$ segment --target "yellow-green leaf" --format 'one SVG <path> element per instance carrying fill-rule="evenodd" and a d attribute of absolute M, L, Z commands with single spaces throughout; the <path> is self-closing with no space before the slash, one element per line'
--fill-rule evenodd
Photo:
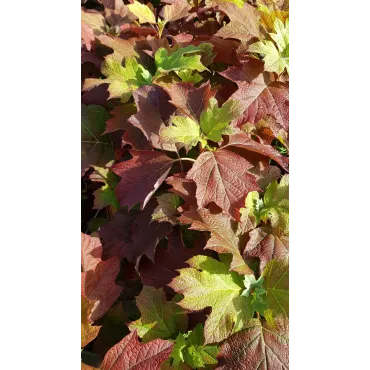
<path fill-rule="evenodd" d="M 252 317 L 246 297 L 241 296 L 243 289 L 243 277 L 230 269 L 230 263 L 218 261 L 210 257 L 198 255 L 187 261 L 191 268 L 179 269 L 180 276 L 174 278 L 170 285 L 176 292 L 184 295 L 184 299 L 179 302 L 180 307 L 193 311 L 201 310 L 207 307 L 212 307 L 212 311 L 205 323 L 204 332 L 206 344 L 222 341 L 234 332 L 241 330 L 246 322 Z"/>
<path fill-rule="evenodd" d="M 146 342 L 159 338 L 164 339 L 172 338 L 174 339 L 179 331 L 185 331 L 187 326 L 187 317 L 185 311 L 175 303 L 176 301 L 176 296 L 173 301 L 167 301 L 162 288 L 158 289 L 158 290 L 150 286 L 144 286 L 140 294 L 137 298 L 137 305 L 141 313 L 141 318 L 133 322 L 129 326 L 130 330 L 132 331 L 136 329 L 139 336 Z"/>
<path fill-rule="evenodd" d="M 132 13 L 139 18 L 139 23 L 150 23 L 154 24 L 156 23 L 155 16 L 150 8 L 146 5 L 134 0 L 133 4 L 128 5 L 128 7 L 131 12 Z"/>
<path fill-rule="evenodd" d="M 169 55 L 168 49 L 163 48 L 159 48 L 155 55 L 155 61 L 157 68 L 158 72 L 162 72 L 177 71 L 189 69 L 192 70 L 196 70 L 200 72 L 208 70 L 201 62 L 201 57 L 200 53 L 204 51 L 204 47 L 189 45 L 184 48 L 179 48 L 174 51 L 171 50 Z"/>
<path fill-rule="evenodd" d="M 172 118 L 172 122 L 171 126 L 165 127 L 161 129 L 160 134 L 160 141 L 164 144 L 178 144 L 178 148 L 185 147 L 187 152 L 194 146 L 196 146 L 200 141 L 204 148 L 206 141 L 201 138 L 201 134 L 199 125 L 189 117 L 181 116 L 176 116 Z"/>

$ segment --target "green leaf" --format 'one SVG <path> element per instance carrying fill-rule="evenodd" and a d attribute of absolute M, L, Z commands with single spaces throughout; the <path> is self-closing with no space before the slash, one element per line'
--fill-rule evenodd
<path fill-rule="evenodd" d="M 187 261 L 191 268 L 179 269 L 180 276 L 174 278 L 170 285 L 176 292 L 184 295 L 184 299 L 178 303 L 183 308 L 194 311 L 201 310 L 207 307 L 212 307 L 212 311 L 205 323 L 205 343 L 207 344 L 222 341 L 232 333 L 242 329 L 243 325 L 251 318 L 251 313 L 245 298 L 241 296 L 243 288 L 243 277 L 234 271 L 229 271 L 230 267 L 230 262 L 220 262 L 210 257 L 204 256 L 196 256 Z"/>
<path fill-rule="evenodd" d="M 225 133 L 225 130 L 230 122 L 235 119 L 239 117 L 245 110 L 245 106 L 239 101 L 233 100 L 229 100 L 220 108 L 218 107 L 218 103 L 215 98 L 211 98 L 209 102 L 208 108 L 204 110 L 201 114 L 200 119 L 200 126 L 203 132 L 206 134 L 207 138 L 213 141 L 218 142 L 222 139 L 221 135 Z"/>
<path fill-rule="evenodd" d="M 95 172 L 89 177 L 94 181 L 103 182 L 104 185 L 93 193 L 94 197 L 94 209 L 100 209 L 104 208 L 108 206 L 113 206 L 117 210 L 120 206 L 116 196 L 115 191 L 116 186 L 119 181 L 119 177 L 107 168 L 94 166 Z"/>
<path fill-rule="evenodd" d="M 146 342 L 159 338 L 163 339 L 174 338 L 178 332 L 186 330 L 187 324 L 187 316 L 183 309 L 176 304 L 177 300 L 176 297 L 171 301 L 167 301 L 162 288 L 157 290 L 153 287 L 149 286 L 144 286 L 142 291 L 137 298 L 137 305 L 141 313 L 141 318 L 133 322 L 129 325 L 129 329 L 133 331 L 136 329 L 139 336 Z"/>
<path fill-rule="evenodd" d="M 274 27 L 275 33 L 269 33 L 269 35 L 275 43 L 269 40 L 261 40 L 253 44 L 249 47 L 248 51 L 264 55 L 265 70 L 269 72 L 275 72 L 280 75 L 286 67 L 288 75 L 289 73 L 289 19 L 286 20 L 285 24 L 277 17 L 274 22 Z"/>
<path fill-rule="evenodd" d="M 266 190 L 264 197 L 264 204 L 262 210 L 260 211 L 261 219 L 265 222 L 270 219 L 272 227 L 281 230 L 282 233 L 287 234 L 289 233 L 289 175 L 284 175 L 278 184 L 276 180 L 272 181 Z"/>
<path fill-rule="evenodd" d="M 258 312 L 263 315 L 268 308 L 265 295 L 266 294 L 266 290 L 262 288 L 263 280 L 262 275 L 257 281 L 253 275 L 246 275 L 244 280 L 244 284 L 246 288 L 242 294 L 244 296 L 248 299 L 251 306 L 251 310 Z"/>
<path fill-rule="evenodd" d="M 172 122 L 171 126 L 165 127 L 161 129 L 160 134 L 160 141 L 164 144 L 179 144 L 179 148 L 184 147 L 188 151 L 200 141 L 203 147 L 206 145 L 206 141 L 201 138 L 201 133 L 199 125 L 189 117 L 181 116 L 172 116 Z"/>
<path fill-rule="evenodd" d="M 128 5 L 128 7 L 131 12 L 132 13 L 139 18 L 139 23 L 150 23 L 155 24 L 156 22 L 155 17 L 151 9 L 146 5 L 134 0 L 133 4 Z"/>
<path fill-rule="evenodd" d="M 188 334 L 185 334 L 179 333 L 176 339 L 176 343 L 174 345 L 170 356 L 174 359 L 172 365 L 177 367 L 180 363 L 185 361 L 183 351 L 187 345 L 186 339 L 187 335 Z"/>
<path fill-rule="evenodd" d="M 262 275 L 264 279 L 263 282 L 263 288 L 267 291 L 266 297 L 268 308 L 272 310 L 272 316 L 275 317 L 281 314 L 288 318 L 289 316 L 289 262 L 287 258 L 283 260 L 271 260 L 266 266 L 264 270 Z"/>
<path fill-rule="evenodd" d="M 88 90 L 103 83 L 108 83 L 109 87 L 108 90 L 110 94 L 110 98 L 120 98 L 124 103 L 130 98 L 132 92 L 142 86 L 151 84 L 152 80 L 152 77 L 149 71 L 145 69 L 142 65 L 138 63 L 135 57 L 126 58 L 125 67 L 115 58 L 109 55 L 102 64 L 101 71 L 106 78 L 107 79 L 85 79 L 84 90 Z"/>
<path fill-rule="evenodd" d="M 106 135 L 102 135 L 106 128 L 106 122 L 109 118 L 109 114 L 104 107 L 97 105 L 90 105 L 88 106 L 82 105 L 81 110 L 81 136 L 82 176 L 90 166 L 104 166 L 113 159 L 114 155 L 113 148 Z"/>
<path fill-rule="evenodd" d="M 200 53 L 204 51 L 204 47 L 190 45 L 184 48 L 179 48 L 173 52 L 171 49 L 170 55 L 167 49 L 163 48 L 159 48 L 155 54 L 155 63 L 159 72 L 179 71 L 188 69 L 192 70 L 196 70 L 200 72 L 208 70 L 201 62 L 201 57 Z"/>
<path fill-rule="evenodd" d="M 204 345 L 203 324 L 198 324 L 194 329 L 186 334 L 179 334 L 170 356 L 173 358 L 173 366 L 176 366 L 184 362 L 189 365 L 194 369 L 202 367 L 206 365 L 213 365 L 218 363 L 216 358 L 219 350 L 217 345 Z"/>
<path fill-rule="evenodd" d="M 191 70 L 184 70 L 176 72 L 183 82 L 189 82 L 195 84 L 199 82 L 203 79 L 201 75 L 198 73 Z"/>

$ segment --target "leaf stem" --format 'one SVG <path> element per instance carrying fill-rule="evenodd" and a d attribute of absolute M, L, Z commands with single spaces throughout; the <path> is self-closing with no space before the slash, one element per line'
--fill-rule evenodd
<path fill-rule="evenodd" d="M 180 158 L 180 160 L 187 160 L 192 162 L 196 162 L 196 160 L 191 158 L 185 158 L 187 157 L 183 158 Z"/>

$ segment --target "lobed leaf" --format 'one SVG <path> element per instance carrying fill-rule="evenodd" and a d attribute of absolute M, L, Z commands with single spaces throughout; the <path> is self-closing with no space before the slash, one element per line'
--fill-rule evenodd
<path fill-rule="evenodd" d="M 131 208 L 137 203 L 141 202 L 141 208 L 144 208 L 152 196 L 166 178 L 171 168 L 174 161 L 163 153 L 154 151 L 141 151 L 131 150 L 130 152 L 133 157 L 131 160 L 121 162 L 112 166 L 112 171 L 122 178 L 116 187 L 117 197 L 121 206 L 127 206 Z"/>
<path fill-rule="evenodd" d="M 128 5 L 129 10 L 137 17 L 139 18 L 139 23 L 150 23 L 155 24 L 156 22 L 155 17 L 152 10 L 146 5 L 142 4 L 138 1 L 134 0 L 133 3 Z"/>
<path fill-rule="evenodd" d="M 170 285 L 176 292 L 184 295 L 184 299 L 179 302 L 180 306 L 189 310 L 201 310 L 207 307 L 212 307 L 212 311 L 206 320 L 204 330 L 205 344 L 219 342 L 228 337 L 231 333 L 241 329 L 245 322 L 249 320 L 251 314 L 245 304 L 245 298 L 240 295 L 242 291 L 243 283 L 240 275 L 235 272 L 229 271 L 229 264 L 226 262 L 220 262 L 210 257 L 204 256 L 196 256 L 187 261 L 191 268 L 187 268 L 179 270 L 180 276 L 174 278 Z"/>
<path fill-rule="evenodd" d="M 141 318 L 129 324 L 129 329 L 132 331 L 136 330 L 138 335 L 143 339 L 143 343 L 159 338 L 164 339 L 174 338 L 180 329 L 182 331 L 186 330 L 187 324 L 187 317 L 185 311 L 174 302 L 176 301 L 167 301 L 162 288 L 158 290 L 149 286 L 144 286 L 136 301 L 141 314 Z"/>
<path fill-rule="evenodd" d="M 258 319 L 252 319 L 245 329 L 235 334 L 229 338 L 223 343 L 218 357 L 219 365 L 215 370 L 238 370 L 242 369 L 255 370 L 287 370 L 289 367 L 289 358 L 288 335 L 287 323 L 282 320 L 280 330 L 273 330 L 266 325 L 261 323 Z"/>
<path fill-rule="evenodd" d="M 159 339 L 143 344 L 138 341 L 136 332 L 133 332 L 125 337 L 117 344 L 109 350 L 105 356 L 100 370 L 120 370 L 124 369 L 145 370 L 158 370 L 162 362 L 166 360 L 171 352 L 173 344 L 170 341 Z"/>

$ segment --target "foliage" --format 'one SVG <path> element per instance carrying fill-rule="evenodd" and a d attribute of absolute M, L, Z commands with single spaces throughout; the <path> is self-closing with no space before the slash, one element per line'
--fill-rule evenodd
<path fill-rule="evenodd" d="M 81 13 L 82 98 L 81 119 L 81 150 L 82 216 L 81 251 L 81 325 L 82 368 L 167 370 L 174 369 L 288 369 L 289 266 L 289 2 L 276 0 L 262 1 L 210 0 L 203 2 L 182 0 L 160 1 L 87 0 L 83 3 Z"/>

